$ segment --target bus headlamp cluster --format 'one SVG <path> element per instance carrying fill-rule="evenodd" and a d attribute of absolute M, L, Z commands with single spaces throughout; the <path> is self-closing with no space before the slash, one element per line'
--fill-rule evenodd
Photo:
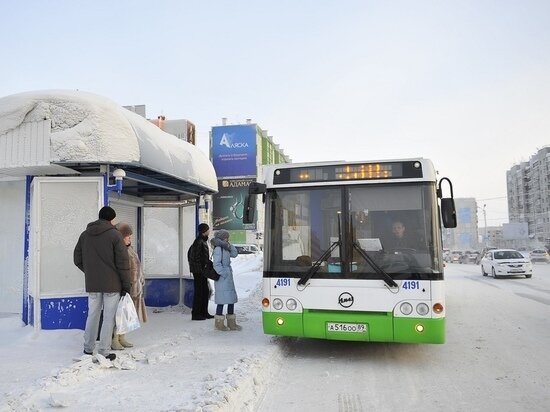
<path fill-rule="evenodd" d="M 416 306 L 416 310 L 419 315 L 424 316 L 428 314 L 429 313 L 429 309 L 428 305 L 424 303 L 421 303 Z"/>
<path fill-rule="evenodd" d="M 279 310 L 283 309 L 284 305 L 285 305 L 282 299 L 278 298 L 274 298 L 271 304 L 274 310 Z M 286 308 L 291 311 L 295 311 L 298 306 L 297 302 L 294 298 L 290 298 L 286 300 Z M 268 298 L 264 298 L 262 301 L 262 306 L 266 308 L 268 308 L 270 304 L 270 302 Z"/>
<path fill-rule="evenodd" d="M 283 307 L 283 301 L 281 299 L 277 298 L 275 298 L 272 303 L 273 308 L 277 310 L 281 310 Z"/>
<path fill-rule="evenodd" d="M 409 315 L 412 313 L 413 309 L 412 305 L 410 303 L 406 302 L 400 305 L 400 309 L 401 313 L 405 315 Z"/>
<path fill-rule="evenodd" d="M 417 304 L 415 309 L 417 314 L 421 316 L 425 316 L 429 314 L 430 310 L 429 306 L 425 302 Z M 402 314 L 407 316 L 413 314 L 413 305 L 408 302 L 404 302 L 400 305 L 399 309 Z M 443 306 L 438 303 L 434 305 L 434 313 L 441 313 L 443 310 Z"/>

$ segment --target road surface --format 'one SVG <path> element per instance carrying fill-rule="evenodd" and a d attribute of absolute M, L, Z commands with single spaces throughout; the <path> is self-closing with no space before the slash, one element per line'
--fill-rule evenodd
<path fill-rule="evenodd" d="M 277 338 L 277 342 L 281 349 L 280 363 L 257 405 L 257 411 L 524 411 L 550 411 L 550 265 L 536 264 L 532 278 L 498 279 L 482 276 L 478 265 L 449 264 L 446 269 L 447 342 L 443 345 L 367 343 Z"/>

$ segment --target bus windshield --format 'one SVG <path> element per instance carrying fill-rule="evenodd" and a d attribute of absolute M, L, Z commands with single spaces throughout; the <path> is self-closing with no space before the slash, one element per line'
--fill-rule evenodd
<path fill-rule="evenodd" d="M 395 279 L 442 279 L 442 270 L 435 186 L 430 183 L 411 184 L 331 186 L 268 190 L 266 200 L 267 251 L 265 258 L 265 276 L 290 276 L 301 277 L 317 262 L 323 257 L 312 278 L 381 279 L 381 270 Z M 337 241 L 339 245 L 334 247 L 329 256 L 323 256 Z"/>

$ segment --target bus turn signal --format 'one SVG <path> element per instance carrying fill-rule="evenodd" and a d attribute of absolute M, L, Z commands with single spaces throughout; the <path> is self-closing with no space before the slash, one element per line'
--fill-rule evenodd
<path fill-rule="evenodd" d="M 435 303 L 433 306 L 433 311 L 438 314 L 443 312 L 444 308 L 442 304 L 440 303 Z"/>

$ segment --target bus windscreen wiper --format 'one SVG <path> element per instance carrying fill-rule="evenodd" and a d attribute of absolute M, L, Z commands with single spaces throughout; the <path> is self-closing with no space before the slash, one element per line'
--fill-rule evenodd
<path fill-rule="evenodd" d="M 354 221 L 350 220 L 350 227 L 352 235 L 352 244 L 354 248 L 358 251 L 365 260 L 378 274 L 382 276 L 382 280 L 391 288 L 398 288 L 397 284 L 391 277 L 391 276 L 375 263 L 373 259 L 363 250 L 355 239 L 353 239 L 353 222 Z"/>
<path fill-rule="evenodd" d="M 360 246 L 357 241 L 353 241 L 353 245 L 354 247 L 374 270 L 380 275 L 382 275 L 382 278 L 386 284 L 390 287 L 397 288 L 398 286 L 396 282 L 392 279 L 390 275 L 377 265 L 374 261 Z"/>
<path fill-rule="evenodd" d="M 298 282 L 298 285 L 305 285 L 310 278 L 318 271 L 320 267 L 322 262 L 326 260 L 337 246 L 340 247 L 339 253 L 342 257 L 342 242 L 341 219 L 341 213 L 337 211 L 338 236 L 338 241 L 332 243 L 330 247 L 323 254 L 318 260 L 316 260 L 312 267 L 302 276 Z"/>
<path fill-rule="evenodd" d="M 298 285 L 305 285 L 310 278 L 320 269 L 321 263 L 327 259 L 335 248 L 341 244 L 340 240 L 332 243 L 328 250 L 323 253 L 323 254 L 313 265 L 300 279 L 298 282 Z"/>

